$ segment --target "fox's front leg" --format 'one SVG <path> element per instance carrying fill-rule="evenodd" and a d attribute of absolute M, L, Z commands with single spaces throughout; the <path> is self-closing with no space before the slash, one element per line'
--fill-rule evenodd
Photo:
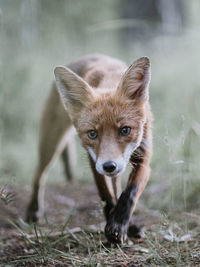
<path fill-rule="evenodd" d="M 104 205 L 103 209 L 106 220 L 107 222 L 111 211 L 113 209 L 117 202 L 118 195 L 122 194 L 121 193 L 121 184 L 120 177 L 116 177 L 116 180 L 114 181 L 109 177 L 99 174 L 96 170 L 95 164 L 89 155 L 90 163 L 91 167 L 94 175 L 94 177 L 100 197 Z M 113 184 L 114 182 L 115 186 Z"/>
<path fill-rule="evenodd" d="M 115 207 L 111 212 L 108 219 L 107 224 L 105 228 L 105 234 L 108 240 L 112 243 L 122 243 L 126 240 L 127 236 L 127 232 L 129 225 L 129 221 L 135 208 L 137 202 L 141 194 L 144 189 L 149 178 L 150 172 L 149 164 L 147 161 L 145 165 L 144 161 L 142 164 L 138 164 L 135 169 L 133 169 L 130 175 L 128 183 L 126 189 L 122 193 Z"/>

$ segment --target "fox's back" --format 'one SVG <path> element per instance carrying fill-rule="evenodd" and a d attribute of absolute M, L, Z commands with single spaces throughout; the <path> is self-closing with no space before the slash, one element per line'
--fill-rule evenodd
<path fill-rule="evenodd" d="M 115 87 L 118 83 L 124 72 L 127 68 L 126 64 L 119 60 L 111 57 L 99 54 L 95 54 L 97 55 L 89 55 L 81 58 L 77 61 L 73 62 L 67 66 L 69 68 L 74 72 L 80 76 L 89 83 L 90 86 L 94 88 L 100 87 L 103 88 L 108 88 Z"/>

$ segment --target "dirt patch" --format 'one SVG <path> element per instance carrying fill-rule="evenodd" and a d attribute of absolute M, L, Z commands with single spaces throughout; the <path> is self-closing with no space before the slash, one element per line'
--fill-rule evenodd
<path fill-rule="evenodd" d="M 200 266 L 200 247 L 199 237 L 200 221 L 198 216 L 191 213 L 187 214 L 177 215 L 187 218 L 187 224 L 191 229 L 185 230 L 183 226 L 171 221 L 157 211 L 146 210 L 141 200 L 133 217 L 134 222 L 144 230 L 140 239 L 131 239 L 124 245 L 120 247 L 108 246 L 104 235 L 103 230 L 105 224 L 101 204 L 95 185 L 87 184 L 68 184 L 65 186 L 48 186 L 45 198 L 45 217 L 42 218 L 37 226 L 28 227 L 23 221 L 30 194 L 30 187 L 26 186 L 18 188 L 9 188 L 10 192 L 15 196 L 12 202 L 6 205 L 1 201 L 0 206 L 0 266 L 37 266 L 144 266 L 180 266 Z"/>
<path fill-rule="evenodd" d="M 54 225 L 63 223 L 67 220 L 70 227 L 83 226 L 89 224 L 96 223 L 103 219 L 100 200 L 98 196 L 97 191 L 94 185 L 73 185 L 69 184 L 65 186 L 58 185 L 56 186 L 48 186 L 46 190 L 45 199 L 45 215 L 49 225 Z M 9 190 L 14 196 L 13 201 L 7 205 L 0 201 L 0 229 L 6 229 L 12 227 L 9 221 L 16 221 L 19 219 L 24 219 L 27 206 L 30 196 L 30 187 L 26 186 L 25 187 L 9 188 Z M 41 225 L 45 225 L 46 222 L 43 216 L 38 223 Z"/>

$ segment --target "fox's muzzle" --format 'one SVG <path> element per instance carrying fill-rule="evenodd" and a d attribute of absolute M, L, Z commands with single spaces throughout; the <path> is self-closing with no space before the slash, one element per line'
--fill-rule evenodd
<path fill-rule="evenodd" d="M 100 158 L 98 158 L 96 162 L 96 168 L 97 172 L 103 175 L 112 176 L 116 176 L 124 171 L 125 167 L 126 167 L 126 163 L 123 159 L 119 158 L 111 160 L 103 160 Z"/>
<path fill-rule="evenodd" d="M 103 166 L 104 171 L 109 172 L 107 173 L 111 173 L 114 172 L 117 166 L 117 164 L 113 161 L 108 161 L 104 163 Z"/>

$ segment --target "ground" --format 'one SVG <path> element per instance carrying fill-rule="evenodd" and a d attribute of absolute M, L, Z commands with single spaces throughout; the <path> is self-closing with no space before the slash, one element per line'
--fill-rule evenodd
<path fill-rule="evenodd" d="M 47 187 L 45 200 L 45 217 L 41 219 L 37 226 L 29 226 L 25 224 L 23 220 L 27 203 L 30 195 L 30 187 L 26 186 L 18 188 L 9 188 L 9 190 L 14 196 L 11 202 L 7 204 L 0 200 L 0 266 L 130 266 L 200 266 L 200 237 L 199 233 L 200 225 L 200 218 L 193 213 L 177 213 L 175 217 L 179 217 L 182 224 L 176 222 L 157 210 L 150 210 L 146 209 L 142 200 L 138 206 L 133 219 L 136 224 L 141 227 L 141 234 L 140 238 L 131 238 L 127 243 L 122 246 L 111 246 L 107 243 L 103 232 L 103 228 L 105 224 L 102 212 L 102 207 L 95 186 L 91 184 L 78 184 L 56 185 L 50 185 Z"/>

